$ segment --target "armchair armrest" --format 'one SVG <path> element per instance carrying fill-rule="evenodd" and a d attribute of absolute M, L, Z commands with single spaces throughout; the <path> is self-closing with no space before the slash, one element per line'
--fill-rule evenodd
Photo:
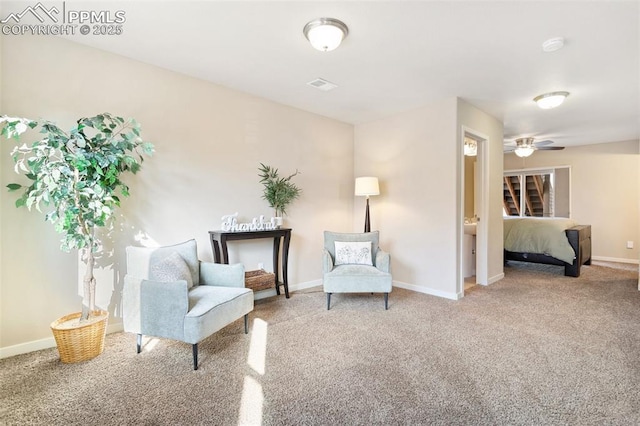
<path fill-rule="evenodd" d="M 178 340 L 184 340 L 184 318 L 189 309 L 189 302 L 187 284 L 185 280 L 170 282 L 161 282 L 146 280 L 142 280 L 140 284 L 140 334 L 150 335 Z"/>
<path fill-rule="evenodd" d="M 375 265 L 375 267 L 382 271 L 389 273 L 390 271 L 390 254 L 379 248 L 376 254 Z"/>
<path fill-rule="evenodd" d="M 324 249 L 323 250 L 323 264 L 322 262 L 323 269 L 323 273 L 326 273 L 331 272 L 334 266 L 333 260 L 328 250 Z"/>
<path fill-rule="evenodd" d="M 200 277 L 201 285 L 207 285 L 229 287 L 245 287 L 245 269 L 243 264 L 239 263 L 230 265 L 224 264 L 204 262 L 200 262 Z"/>

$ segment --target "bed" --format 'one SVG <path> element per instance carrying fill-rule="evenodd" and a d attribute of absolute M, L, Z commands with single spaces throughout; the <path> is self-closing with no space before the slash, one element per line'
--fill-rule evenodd
<path fill-rule="evenodd" d="M 591 225 L 577 225 L 574 220 L 559 218 L 510 218 L 504 217 L 504 255 L 505 263 L 509 260 L 564 266 L 565 276 L 579 277 L 582 264 L 591 265 Z"/>

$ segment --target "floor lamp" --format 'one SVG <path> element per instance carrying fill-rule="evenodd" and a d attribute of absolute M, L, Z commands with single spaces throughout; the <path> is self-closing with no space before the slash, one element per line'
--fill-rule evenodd
<path fill-rule="evenodd" d="M 374 177 L 357 177 L 355 183 L 355 196 L 366 196 L 366 206 L 365 219 L 364 232 L 370 232 L 370 225 L 369 202 L 369 197 L 372 195 L 379 195 L 379 189 L 378 178 Z"/>

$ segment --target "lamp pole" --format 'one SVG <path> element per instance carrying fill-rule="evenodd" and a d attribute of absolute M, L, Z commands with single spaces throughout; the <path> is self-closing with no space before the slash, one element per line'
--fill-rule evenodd
<path fill-rule="evenodd" d="M 364 233 L 370 232 L 370 216 L 369 199 L 371 195 L 379 195 L 379 185 L 377 177 L 357 177 L 355 184 L 355 196 L 365 196 L 366 198 L 365 222 L 364 227 Z"/>
<path fill-rule="evenodd" d="M 366 199 L 366 205 L 365 216 L 364 231 L 365 233 L 370 232 L 370 223 L 369 204 L 369 197 L 367 194 Z"/>

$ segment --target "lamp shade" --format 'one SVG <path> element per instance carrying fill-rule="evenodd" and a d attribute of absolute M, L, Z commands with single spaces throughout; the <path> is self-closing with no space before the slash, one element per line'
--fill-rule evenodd
<path fill-rule="evenodd" d="M 377 177 L 357 177 L 355 184 L 355 196 L 364 196 L 379 195 L 379 186 Z"/>

